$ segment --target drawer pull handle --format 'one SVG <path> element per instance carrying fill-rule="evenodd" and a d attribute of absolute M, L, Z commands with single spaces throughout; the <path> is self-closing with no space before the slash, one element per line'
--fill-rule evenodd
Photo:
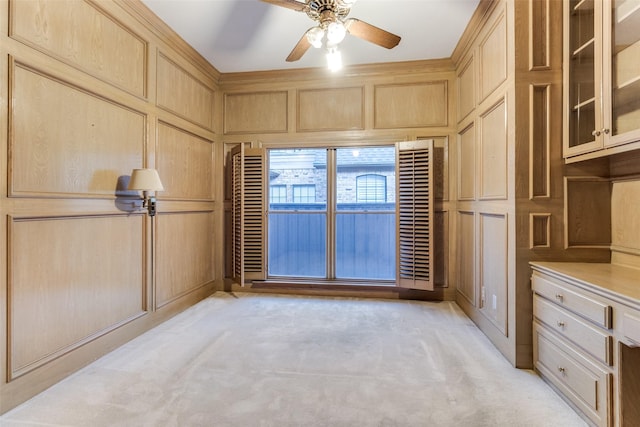
<path fill-rule="evenodd" d="M 562 302 L 564 297 L 563 294 L 558 293 L 558 294 L 555 295 L 555 298 L 561 302 Z"/>
<path fill-rule="evenodd" d="M 563 367 L 558 366 L 560 367 L 557 368 L 560 373 L 564 376 L 566 371 L 567 370 Z"/>
<path fill-rule="evenodd" d="M 564 328 L 565 324 L 566 323 L 562 321 L 558 321 L 557 324 L 558 327 L 563 328 Z"/>

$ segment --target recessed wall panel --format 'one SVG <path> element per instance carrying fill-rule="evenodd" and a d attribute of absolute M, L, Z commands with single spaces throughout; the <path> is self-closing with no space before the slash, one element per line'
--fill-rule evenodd
<path fill-rule="evenodd" d="M 586 177 L 565 177 L 565 238 L 567 247 L 598 247 L 607 248 L 611 245 L 612 227 L 611 182 L 605 179 Z"/>
<path fill-rule="evenodd" d="M 224 98 L 224 130 L 226 134 L 239 133 L 282 133 L 287 132 L 287 112 L 288 94 L 284 91 L 276 92 L 227 93 Z"/>
<path fill-rule="evenodd" d="M 11 218 L 9 225 L 9 299 L 8 303 L 9 323 L 9 354 L 10 376 L 14 378 L 44 364 L 49 361 L 141 314 L 146 310 L 143 276 L 143 215 L 104 217 Z"/>
<path fill-rule="evenodd" d="M 613 184 L 611 200 L 612 220 L 612 245 L 618 250 L 625 251 L 636 255 L 640 255 L 640 180 L 619 181 Z"/>
<path fill-rule="evenodd" d="M 462 66 L 457 78 L 458 84 L 457 86 L 458 90 L 458 121 L 462 120 L 475 109 L 475 90 L 476 86 L 475 81 L 475 67 L 474 58 L 472 55 L 463 66 Z"/>
<path fill-rule="evenodd" d="M 473 306 L 477 306 L 476 291 L 475 266 L 475 258 L 476 254 L 475 245 L 475 216 L 474 212 L 458 211 L 457 237 L 457 289 Z"/>
<path fill-rule="evenodd" d="M 155 306 L 158 308 L 209 283 L 214 280 L 213 251 L 215 244 L 215 237 L 213 229 L 213 212 L 184 212 L 182 213 L 162 213 L 157 215 L 157 239 L 155 244 L 156 254 L 155 272 L 156 276 L 156 293 Z"/>
<path fill-rule="evenodd" d="M 447 81 L 433 81 L 433 82 L 410 84 L 379 85 L 375 87 L 374 105 L 375 111 L 375 128 L 380 129 L 439 126 L 448 126 Z"/>
<path fill-rule="evenodd" d="M 298 131 L 350 130 L 364 128 L 364 89 L 360 87 L 348 88 L 302 90 L 298 91 Z"/>
<path fill-rule="evenodd" d="M 479 195 L 481 199 L 507 199 L 508 180 L 507 173 L 508 167 L 507 163 L 508 159 L 506 106 L 503 100 L 491 108 L 484 114 L 480 118 L 480 156 L 479 160 L 480 166 L 480 193 Z"/>
<path fill-rule="evenodd" d="M 9 118 L 12 131 L 10 141 L 10 195 L 115 195 L 119 176 L 130 175 L 132 169 L 142 165 L 146 120 L 145 115 L 104 99 L 17 63 L 13 68 L 12 90 L 13 98 Z"/>
<path fill-rule="evenodd" d="M 506 80 L 507 74 L 507 37 L 506 20 L 503 14 L 496 22 L 486 37 L 481 43 L 479 47 L 480 62 L 481 66 L 480 71 L 480 93 L 481 99 L 484 99 Z"/>
<path fill-rule="evenodd" d="M 449 247 L 449 211 L 434 211 L 434 269 L 435 273 L 434 284 L 439 287 L 448 287 L 448 269 Z"/>
<path fill-rule="evenodd" d="M 66 0 L 35 0 L 29 1 L 15 0 L 10 2 L 11 37 L 45 52 L 92 74 L 97 77 L 121 87 L 139 96 L 146 96 L 146 61 L 147 43 L 133 32 L 104 13 L 89 2 Z"/>
<path fill-rule="evenodd" d="M 473 123 L 460 132 L 458 136 L 458 169 L 457 180 L 458 200 L 475 200 L 476 172 L 476 137 L 474 124 Z"/>
<path fill-rule="evenodd" d="M 507 219 L 506 215 L 487 214 L 481 213 L 479 217 L 480 221 L 480 252 L 479 256 L 480 268 L 480 284 L 482 292 L 482 299 L 481 310 L 489 319 L 503 334 L 507 335 L 507 324 L 508 304 L 507 295 L 508 283 L 507 270 L 508 262 Z"/>
<path fill-rule="evenodd" d="M 162 198 L 183 199 L 198 199 L 209 200 L 213 199 L 213 184 L 212 180 L 213 158 L 213 143 L 209 141 L 167 124 L 159 121 L 158 128 L 158 137 L 156 157 L 156 165 L 166 190 L 161 193 Z"/>
<path fill-rule="evenodd" d="M 200 80 L 166 56 L 159 52 L 157 59 L 157 102 L 158 106 L 206 129 L 212 130 L 213 126 L 214 107 L 214 91 Z"/>

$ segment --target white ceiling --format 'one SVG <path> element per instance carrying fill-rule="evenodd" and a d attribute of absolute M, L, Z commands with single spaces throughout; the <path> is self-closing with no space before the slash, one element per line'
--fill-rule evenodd
<path fill-rule="evenodd" d="M 285 60 L 304 32 L 316 24 L 304 13 L 265 3 L 259 0 L 142 0 L 147 6 L 222 73 L 273 70 L 292 68 L 325 67 L 326 63 L 323 50 L 311 48 L 298 62 L 288 63 Z M 358 0 L 352 8 L 349 17 L 359 19 L 398 35 L 403 39 L 398 46 L 389 50 L 349 35 L 340 45 L 344 65 L 349 65 L 445 58 L 450 56 L 480 0 Z"/>

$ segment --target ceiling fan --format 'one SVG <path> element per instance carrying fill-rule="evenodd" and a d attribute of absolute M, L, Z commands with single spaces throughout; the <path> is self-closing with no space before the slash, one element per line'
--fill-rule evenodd
<path fill-rule="evenodd" d="M 302 1 L 292 0 L 261 0 L 264 2 L 305 13 L 313 20 L 317 22 L 316 26 L 308 29 L 286 59 L 287 63 L 299 60 L 311 46 L 319 48 L 324 45 L 328 51 L 327 58 L 329 62 L 329 67 L 332 68 L 332 61 L 340 60 L 337 46 L 344 38 L 347 33 L 364 40 L 389 49 L 397 46 L 401 39 L 400 37 L 363 21 L 353 18 L 346 18 L 356 0 L 306 0 Z"/>

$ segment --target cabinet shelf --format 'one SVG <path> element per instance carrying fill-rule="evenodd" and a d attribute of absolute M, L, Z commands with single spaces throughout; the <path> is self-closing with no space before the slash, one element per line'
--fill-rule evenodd
<path fill-rule="evenodd" d="M 618 86 L 614 90 L 614 94 L 615 104 L 618 106 L 622 106 L 627 105 L 634 102 L 638 102 L 640 95 L 640 76 L 638 76 L 633 79 L 629 80 Z"/>
<path fill-rule="evenodd" d="M 573 110 L 576 111 L 580 110 L 581 109 L 586 109 L 584 108 L 590 106 L 590 104 L 595 104 L 595 97 L 592 98 L 588 99 L 577 104 L 573 106 Z"/>
<path fill-rule="evenodd" d="M 589 58 L 593 58 L 594 54 L 593 49 L 595 43 L 595 39 L 591 38 L 582 45 L 573 51 L 572 57 L 575 58 L 580 57 Z"/>
<path fill-rule="evenodd" d="M 580 0 L 573 8 L 573 12 L 578 12 L 584 10 L 593 10 L 593 1 L 591 0 Z"/>
<path fill-rule="evenodd" d="M 616 45 L 629 45 L 634 43 L 640 39 L 640 33 L 638 29 L 640 26 L 640 3 L 636 0 L 627 0 L 615 8 L 615 39 Z"/>

